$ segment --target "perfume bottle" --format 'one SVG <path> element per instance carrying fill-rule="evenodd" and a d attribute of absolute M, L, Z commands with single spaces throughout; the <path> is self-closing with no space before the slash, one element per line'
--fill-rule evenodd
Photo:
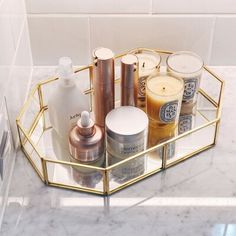
<path fill-rule="evenodd" d="M 81 114 L 81 118 L 78 120 L 77 124 L 71 131 L 69 137 L 69 149 L 70 153 L 73 158 L 81 163 L 85 163 L 89 164 L 93 163 L 97 161 L 104 156 L 104 134 L 102 130 L 99 126 L 95 125 L 94 121 L 90 118 L 89 112 L 85 111 L 84 110 Z"/>
<path fill-rule="evenodd" d="M 67 144 L 68 140 L 69 131 L 74 127 L 83 110 L 90 110 L 88 97 L 85 96 L 81 90 L 75 83 L 75 78 L 72 67 L 72 62 L 70 58 L 66 57 L 59 58 L 58 73 L 59 78 L 56 82 L 57 84 L 55 88 L 52 92 L 49 98 L 48 104 L 49 112 L 49 118 L 52 126 L 55 130 L 64 143 Z"/>

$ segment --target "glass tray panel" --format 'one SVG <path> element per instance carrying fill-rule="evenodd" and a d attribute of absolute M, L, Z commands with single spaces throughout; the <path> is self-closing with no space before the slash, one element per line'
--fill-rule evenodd
<path fill-rule="evenodd" d="M 157 172 L 161 170 L 162 164 L 162 147 L 160 147 L 155 149 L 155 150 L 137 157 L 137 158 L 128 161 L 112 168 L 109 173 L 109 177 L 110 191 L 114 191 L 118 189 L 122 186 L 124 185 L 128 185 L 129 183 L 136 182 L 143 176 L 147 176 L 151 173 Z M 108 159 L 111 164 L 119 163 L 121 161 L 117 158 L 113 158 L 115 157 L 109 158 L 109 156 L 108 155 Z"/>
<path fill-rule="evenodd" d="M 24 133 L 20 130 L 19 129 L 19 134 L 21 137 L 23 147 L 23 151 L 24 151 L 27 157 L 36 170 L 40 177 L 43 178 L 43 171 L 42 167 L 41 156 L 39 154 L 37 149 L 35 149 L 31 143 L 27 138 Z M 38 136 L 38 138 L 39 140 L 41 136 Z"/>
<path fill-rule="evenodd" d="M 175 141 L 168 145 L 170 150 L 168 153 L 172 153 L 167 157 L 167 165 L 168 165 L 186 157 L 194 152 L 198 151 L 200 149 L 208 146 L 213 144 L 214 143 L 215 129 L 215 124 L 213 124 L 209 126 L 199 130 L 184 137 Z"/>
<path fill-rule="evenodd" d="M 83 190 L 83 189 L 88 191 L 91 190 L 103 193 L 103 171 L 97 170 L 91 170 L 90 168 L 84 167 L 78 167 L 60 163 L 56 163 L 48 162 L 47 160 L 47 170 L 49 183 L 58 185 L 69 186 L 73 188 Z"/>
<path fill-rule="evenodd" d="M 111 191 L 117 189 L 122 185 L 132 182 L 134 182 L 140 177 L 161 170 L 162 166 L 163 151 L 163 147 L 160 147 L 155 150 L 147 154 L 129 161 L 113 168 L 109 172 L 109 186 Z M 87 169 L 83 167 L 75 167 L 67 165 L 68 164 L 47 162 L 48 178 L 49 182 L 77 188 L 91 188 L 98 191 L 103 191 L 103 171 Z M 31 134 L 31 138 L 40 154 L 44 158 L 56 161 L 71 162 L 71 158 L 68 149 L 68 144 L 62 142 L 55 131 L 51 128 L 48 116 L 47 108 L 41 115 L 38 120 L 35 128 Z M 167 165 L 174 163 L 185 156 L 188 155 L 202 147 L 212 144 L 214 140 L 215 123 L 207 127 L 168 144 L 167 153 Z M 195 128 L 205 124 L 216 117 L 216 109 L 205 97 L 199 94 L 196 114 L 192 116 L 192 128 Z M 30 143 L 26 141 L 25 148 L 32 158 L 41 174 L 42 170 L 40 159 Z M 111 159 L 107 153 L 107 167 L 117 163 L 121 160 L 114 157 Z M 95 165 L 97 166 L 105 168 L 105 160 Z"/>

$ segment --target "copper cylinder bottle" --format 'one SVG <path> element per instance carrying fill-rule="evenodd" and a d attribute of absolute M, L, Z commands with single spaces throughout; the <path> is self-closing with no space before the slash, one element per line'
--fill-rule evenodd
<path fill-rule="evenodd" d="M 138 60 L 137 56 L 131 54 L 127 54 L 121 58 L 121 105 L 124 106 L 136 106 L 137 104 L 137 97 L 138 79 L 139 81 L 138 72 Z"/>
<path fill-rule="evenodd" d="M 105 127 L 105 117 L 114 107 L 114 53 L 110 49 L 104 48 L 98 48 L 93 51 L 93 82 L 92 80 L 93 88 L 93 107 L 95 118 L 95 124 L 103 128 Z"/>

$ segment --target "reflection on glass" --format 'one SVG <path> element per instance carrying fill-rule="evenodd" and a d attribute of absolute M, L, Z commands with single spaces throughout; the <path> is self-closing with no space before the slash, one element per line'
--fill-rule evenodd
<path fill-rule="evenodd" d="M 149 129 L 148 142 L 149 148 L 161 143 L 162 143 L 174 137 L 175 137 L 176 131 L 176 125 L 174 128 L 174 126 L 170 128 L 169 127 L 167 129 L 165 125 L 162 129 L 162 127 L 153 126 L 151 122 L 149 125 Z M 175 142 L 172 142 L 167 145 L 167 159 L 170 159 L 174 157 L 175 153 Z M 152 152 L 152 158 L 157 159 L 162 159 L 163 152 L 163 148 L 161 148 L 156 151 L 157 152 Z"/>
<path fill-rule="evenodd" d="M 196 103 L 192 103 L 186 104 L 183 103 L 181 107 L 181 109 L 178 126 L 178 134 L 181 134 L 186 132 L 190 130 L 194 127 L 194 124 L 196 112 Z"/>
<path fill-rule="evenodd" d="M 119 183 L 123 183 L 141 175 L 145 172 L 146 160 L 146 155 L 142 155 L 144 156 L 138 157 L 112 169 L 111 174 L 112 177 L 115 182 Z M 123 159 L 115 157 L 108 153 L 107 152 L 108 157 L 109 165 L 112 165 L 117 163 L 125 159 Z"/>
<path fill-rule="evenodd" d="M 102 178 L 102 174 L 101 172 L 96 170 L 92 170 L 88 168 L 80 167 L 65 165 L 60 165 L 60 167 L 62 167 L 67 170 L 68 176 L 78 184 L 84 187 L 95 188 Z M 52 144 L 55 155 L 57 159 L 63 161 L 79 163 L 79 162 L 74 159 L 70 154 L 68 150 L 68 147 L 58 135 L 55 130 L 52 129 L 51 135 L 52 139 Z M 98 161 L 88 164 L 100 167 L 104 166 L 104 157 L 101 157 Z M 61 170 L 60 172 L 55 169 L 52 173 L 59 175 L 65 175 L 65 173 Z"/>
<path fill-rule="evenodd" d="M 194 121 L 195 117 L 193 114 L 185 114 L 181 115 L 180 113 L 179 121 L 178 130 L 178 134 L 181 134 L 186 132 L 192 129 L 194 125 Z"/>
<path fill-rule="evenodd" d="M 97 170 L 92 170 L 88 168 L 80 167 L 73 166 L 71 169 L 72 170 L 72 174 L 74 181 L 75 181 L 80 185 L 84 187 L 95 188 L 97 184 L 101 181 L 102 177 L 102 172 Z M 104 156 L 97 161 L 93 163 L 86 165 L 91 165 L 99 167 L 102 167 L 104 164 Z M 71 161 L 78 163 L 76 160 L 71 157 Z"/>
<path fill-rule="evenodd" d="M 63 161 L 70 161 L 70 156 L 68 144 L 67 146 L 63 140 L 62 140 L 54 129 L 52 129 L 51 132 L 52 144 L 53 150 L 57 159 Z"/>

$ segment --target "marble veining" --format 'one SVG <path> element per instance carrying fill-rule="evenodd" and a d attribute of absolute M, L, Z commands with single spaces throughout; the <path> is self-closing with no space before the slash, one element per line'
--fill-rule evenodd
<path fill-rule="evenodd" d="M 226 84 L 222 119 L 217 146 L 187 161 L 134 185 L 109 197 L 103 197 L 72 191 L 48 187 L 43 184 L 24 157 L 21 151 L 18 152 L 6 209 L 0 234 L 4 235 L 80 235 L 87 236 L 94 235 L 137 235 L 147 235 L 152 236 L 156 235 L 175 236 L 181 235 L 196 236 L 204 235 L 221 236 L 236 236 L 236 161 L 235 157 L 236 151 L 236 132 L 234 132 L 236 125 L 235 113 L 236 89 L 236 67 L 216 67 L 212 69 L 226 80 Z M 34 72 L 33 83 L 52 73 L 52 69 L 36 68 Z"/>

